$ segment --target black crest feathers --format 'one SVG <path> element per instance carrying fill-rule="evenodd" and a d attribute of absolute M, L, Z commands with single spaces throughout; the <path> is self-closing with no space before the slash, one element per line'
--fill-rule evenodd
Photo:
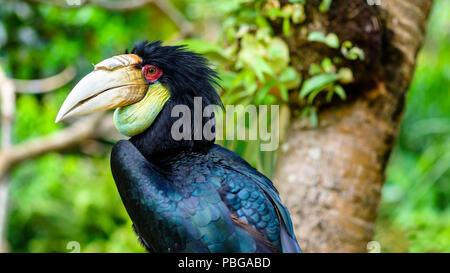
<path fill-rule="evenodd" d="M 184 46 L 163 46 L 161 41 L 150 42 L 146 41 L 142 41 L 135 44 L 131 53 L 138 55 L 143 59 L 142 65 L 152 64 L 160 68 L 163 72 L 159 82 L 168 87 L 171 93 L 171 99 L 184 103 L 190 104 L 194 97 L 202 97 L 204 105 L 214 104 L 223 107 L 221 100 L 215 89 L 221 86 L 218 85 L 219 78 L 216 72 L 211 68 L 208 60 L 197 53 L 190 51 Z"/>

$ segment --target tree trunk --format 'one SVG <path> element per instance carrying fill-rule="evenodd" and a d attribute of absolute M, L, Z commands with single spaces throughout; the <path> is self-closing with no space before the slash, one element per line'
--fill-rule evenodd
<path fill-rule="evenodd" d="M 403 110 L 407 91 L 413 75 L 416 55 L 422 43 L 426 21 L 433 0 L 381 0 L 381 6 L 370 6 L 364 1 L 346 1 L 342 0 L 333 2 L 329 15 L 322 20 L 322 25 L 327 31 L 333 30 L 341 37 L 347 35 L 346 39 L 358 41 L 368 57 L 366 63 L 357 67 L 356 83 L 352 88 L 351 98 L 344 103 L 336 103 L 320 111 L 318 128 L 309 128 L 303 119 L 294 118 L 289 129 L 287 140 L 283 147 L 278 164 L 275 180 L 283 199 L 291 213 L 297 237 L 305 252 L 364 252 L 374 233 L 374 223 L 381 195 L 381 191 L 385 178 L 385 169 L 396 139 Z M 302 42 L 295 38 L 287 38 L 292 54 L 297 54 L 298 58 L 292 60 L 301 71 L 304 67 L 303 56 L 324 55 L 322 51 L 302 47 Z M 333 13 L 333 8 L 339 11 Z"/>

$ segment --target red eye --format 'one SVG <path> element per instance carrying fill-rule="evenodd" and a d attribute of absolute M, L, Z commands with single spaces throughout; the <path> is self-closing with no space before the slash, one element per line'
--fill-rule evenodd
<path fill-rule="evenodd" d="M 161 75 L 163 74 L 161 70 L 157 67 L 149 64 L 150 65 L 146 65 L 142 68 L 142 72 L 146 81 L 150 83 L 152 83 L 158 80 Z"/>

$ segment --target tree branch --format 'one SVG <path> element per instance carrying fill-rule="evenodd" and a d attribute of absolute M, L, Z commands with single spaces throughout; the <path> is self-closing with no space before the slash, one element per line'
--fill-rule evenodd
<path fill-rule="evenodd" d="M 182 13 L 173 5 L 171 1 L 167 0 L 126 0 L 109 2 L 94 0 L 72 0 L 60 1 L 52 0 L 54 1 L 34 0 L 26 0 L 29 2 L 49 3 L 55 5 L 65 8 L 76 8 L 84 5 L 91 4 L 110 10 L 117 10 L 124 11 L 138 9 L 143 7 L 149 4 L 154 4 L 162 11 L 176 24 L 183 36 L 187 36 L 192 32 L 194 28 L 192 23 L 188 21 Z"/>
<path fill-rule="evenodd" d="M 10 148 L 12 144 L 12 128 L 15 111 L 15 88 L 13 82 L 6 77 L 1 67 L 0 68 L 0 91 L 2 107 L 1 112 L 1 119 L 2 123 L 1 125 L 2 135 L 1 148 L 6 149 Z M 9 182 L 10 181 L 8 175 L 2 175 L 0 178 L 0 252 L 6 252 L 8 248 L 7 242 L 5 238 L 6 236 L 6 229 L 8 217 L 7 217 Z"/>
<path fill-rule="evenodd" d="M 76 146 L 93 137 L 97 134 L 96 130 L 103 119 L 105 115 L 102 113 L 98 113 L 79 120 L 65 129 L 54 133 L 48 136 L 32 139 L 0 151 L 0 177 L 3 177 L 11 168 L 25 160 L 39 156 L 46 153 L 59 151 Z"/>
<path fill-rule="evenodd" d="M 36 94 L 50 92 L 58 88 L 63 86 L 73 80 L 76 75 L 76 69 L 73 67 L 69 67 L 64 70 L 58 74 L 47 78 L 34 80 L 27 80 L 11 79 L 15 87 L 15 92 L 20 93 Z"/>

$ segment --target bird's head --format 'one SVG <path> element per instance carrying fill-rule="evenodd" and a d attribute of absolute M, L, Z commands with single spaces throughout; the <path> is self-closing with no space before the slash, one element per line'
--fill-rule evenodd
<path fill-rule="evenodd" d="M 216 72 L 209 67 L 207 60 L 198 54 L 187 50 L 182 46 L 162 46 L 161 41 L 153 42 L 143 41 L 135 44 L 131 54 L 118 55 L 103 61 L 94 66 L 94 70 L 83 78 L 71 91 L 61 107 L 56 119 L 56 122 L 75 116 L 101 111 L 116 109 L 114 115 L 114 122 L 118 130 L 125 135 L 132 136 L 140 134 L 150 127 L 166 104 L 170 101 L 171 105 L 182 104 L 189 106 L 193 105 L 194 97 L 201 97 L 205 105 L 213 104 L 221 105 L 220 98 L 215 90 L 217 77 Z"/>

